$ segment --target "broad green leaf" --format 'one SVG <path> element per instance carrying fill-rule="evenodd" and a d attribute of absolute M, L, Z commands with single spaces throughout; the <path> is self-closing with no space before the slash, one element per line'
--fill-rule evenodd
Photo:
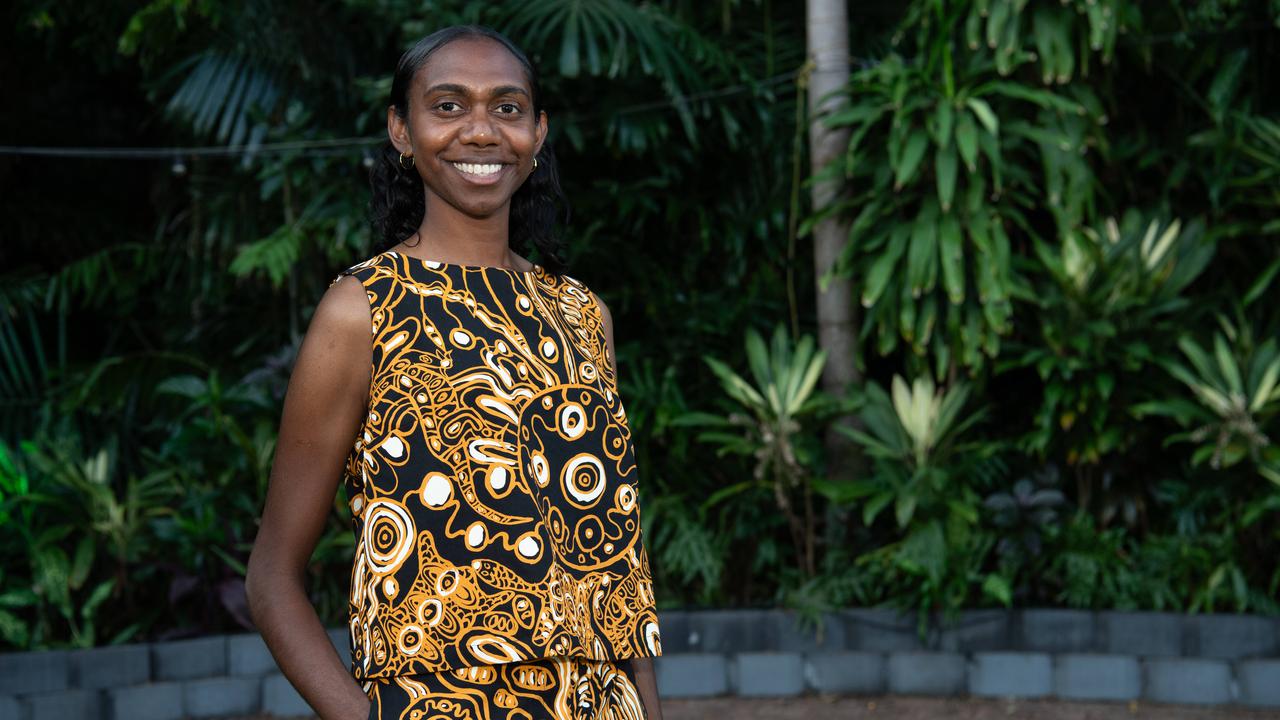
<path fill-rule="evenodd" d="M 984 593 L 1009 608 L 1012 602 L 1012 590 L 1008 580 L 1001 576 L 996 574 L 990 574 L 985 577 L 982 586 Z"/>
<path fill-rule="evenodd" d="M 894 227 L 887 246 L 873 262 L 867 273 L 862 295 L 862 305 L 869 308 L 877 302 L 894 276 L 893 270 L 909 244 L 912 226 L 905 223 L 898 223 Z"/>
<path fill-rule="evenodd" d="M 932 287 L 931 276 L 936 275 L 937 250 L 937 235 L 936 214 L 923 210 L 916 218 L 912 226 L 910 242 L 907 257 L 907 279 L 912 297 L 917 298 Z"/>
<path fill-rule="evenodd" d="M 966 111 L 961 111 L 956 126 L 955 134 L 956 146 L 965 165 L 970 173 L 975 172 L 978 149 L 977 129 L 972 114 Z"/>
<path fill-rule="evenodd" d="M 1278 380 L 1280 380 L 1280 357 L 1267 366 L 1260 380 L 1254 389 L 1253 396 L 1250 400 L 1249 411 L 1255 413 L 1262 409 L 1267 404 L 1276 388 Z"/>
<path fill-rule="evenodd" d="M 928 145 L 928 139 L 924 131 L 916 129 L 909 134 L 895 170 L 895 189 L 900 189 L 912 180 L 922 160 Z"/>
<path fill-rule="evenodd" d="M 1224 338 L 1220 335 L 1215 334 L 1214 343 L 1215 357 L 1223 377 L 1227 383 L 1227 388 L 1233 396 L 1244 397 L 1244 391 L 1242 379 L 1236 362 Z"/>
<path fill-rule="evenodd" d="M 998 136 L 999 132 L 999 121 L 987 102 L 980 98 L 972 97 L 967 100 L 968 107 L 973 110 L 978 119 L 991 135 Z"/>
<path fill-rule="evenodd" d="M 953 215 L 948 214 L 941 218 L 938 230 L 940 259 L 944 285 L 951 303 L 956 304 L 963 302 L 965 295 L 965 272 L 963 252 L 963 238 L 959 220 Z"/>
<path fill-rule="evenodd" d="M 1197 344 L 1187 336 L 1181 336 L 1177 342 L 1178 346 L 1192 363 L 1202 381 L 1217 385 L 1220 379 L 1208 357 L 1198 344 Z"/>
<path fill-rule="evenodd" d="M 914 495 L 910 494 L 903 494 L 898 496 L 895 502 L 895 518 L 899 527 L 904 528 L 909 525 L 917 507 L 918 498 Z"/>
<path fill-rule="evenodd" d="M 562 75 L 569 78 L 577 77 L 580 72 L 580 62 L 578 46 L 579 40 L 579 14 L 576 8 L 568 11 L 564 29 L 559 58 L 559 70 Z"/>
<path fill-rule="evenodd" d="M 954 122 L 954 109 L 950 100 L 944 98 L 938 102 L 934 115 L 935 143 L 939 149 L 947 148 L 950 144 Z"/>
<path fill-rule="evenodd" d="M 952 205 L 955 193 L 957 174 L 957 154 L 955 146 L 949 145 L 935 152 L 935 173 L 939 203 L 944 213 L 948 212 Z"/>
<path fill-rule="evenodd" d="M 1280 258 L 1278 258 L 1270 263 L 1267 267 L 1251 285 L 1242 298 L 1242 304 L 1247 307 L 1261 297 L 1269 287 L 1271 283 L 1280 271 Z"/>

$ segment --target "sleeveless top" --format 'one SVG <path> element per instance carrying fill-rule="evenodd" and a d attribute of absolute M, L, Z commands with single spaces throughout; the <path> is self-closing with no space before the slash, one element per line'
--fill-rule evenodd
<path fill-rule="evenodd" d="M 608 358 L 601 311 L 587 287 L 577 279 L 536 266 L 531 271 L 432 262 L 387 250 L 341 272 L 330 285 L 349 274 L 364 286 L 372 313 L 372 364 L 367 413 L 347 460 L 343 479 L 356 538 L 348 603 L 352 676 L 361 680 L 557 656 L 576 656 L 603 660 L 662 654 L 647 552 L 642 542 L 634 451 L 626 417 Z"/>

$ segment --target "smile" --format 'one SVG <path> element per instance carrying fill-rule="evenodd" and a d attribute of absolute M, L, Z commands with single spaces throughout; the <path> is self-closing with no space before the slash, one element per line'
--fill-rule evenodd
<path fill-rule="evenodd" d="M 461 163 L 453 162 L 452 165 L 462 173 L 480 178 L 492 177 L 502 170 L 505 165 L 499 163 L 489 164 L 483 164 Z"/>

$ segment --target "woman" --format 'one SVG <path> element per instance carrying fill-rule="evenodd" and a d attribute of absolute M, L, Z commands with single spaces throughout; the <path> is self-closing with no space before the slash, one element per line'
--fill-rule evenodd
<path fill-rule="evenodd" d="M 616 380 L 610 311 L 581 281 L 562 273 L 552 227 L 559 188 L 535 71 L 523 53 L 501 34 L 481 26 L 456 26 L 433 33 L 404 54 L 394 76 L 387 118 L 389 141 L 373 174 L 375 223 L 387 249 L 341 272 L 321 299 L 301 347 L 286 396 L 268 497 L 246 577 L 252 615 L 281 670 L 322 718 L 661 718 L 651 657 L 662 654 L 647 556 L 641 539 L 634 455 Z M 345 486 L 356 538 L 349 603 L 351 667 L 343 667 L 304 591 L 304 570 L 324 526 L 340 477 Z M 550 270 L 512 251 L 536 245 Z"/>

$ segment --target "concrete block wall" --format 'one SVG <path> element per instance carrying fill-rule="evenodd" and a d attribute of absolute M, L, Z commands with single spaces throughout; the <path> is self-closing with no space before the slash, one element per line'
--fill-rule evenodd
<path fill-rule="evenodd" d="M 1280 708 L 1280 618 L 1227 615 L 1185 616 L 1173 613 L 1097 612 L 1059 609 L 979 610 L 961 612 L 956 621 L 920 632 L 915 618 L 884 609 L 849 609 L 823 617 L 834 629 L 819 641 L 810 630 L 800 630 L 792 614 L 774 610 L 659 612 L 665 656 L 656 659 L 660 693 L 665 697 L 698 697 L 723 693 L 778 696 L 798 685 L 794 668 L 799 667 L 804 690 L 791 693 L 961 695 L 1121 702 L 1142 699 L 1159 702 Z"/>
<path fill-rule="evenodd" d="M 309 716 L 315 714 L 281 674 L 260 636 L 254 632 L 175 641 L 76 650 L 0 654 L 0 720 L 178 720 L 240 716 L 263 712 L 284 716 Z M 343 643 L 334 647 L 340 658 L 347 658 L 345 630 L 329 634 Z"/>
<path fill-rule="evenodd" d="M 920 631 L 915 618 L 884 609 L 849 609 L 824 615 L 818 628 L 801 622 L 794 613 L 780 610 L 660 611 L 664 655 L 654 661 L 661 696 L 683 698 L 720 696 L 787 697 L 810 693 L 877 695 L 892 694 L 1034 698 L 1043 697 L 1096 701 L 1148 700 L 1157 702 L 1280 708 L 1280 618 L 1222 615 L 1185 616 L 1169 613 L 1099 612 L 1047 609 L 965 611 L 952 623 Z M 0 654 L 0 720 L 177 720 L 265 714 L 282 717 L 314 714 L 283 675 L 258 634 L 244 634 L 83 650 Z M 346 628 L 334 628 L 329 636 L 342 661 L 347 663 Z"/>

